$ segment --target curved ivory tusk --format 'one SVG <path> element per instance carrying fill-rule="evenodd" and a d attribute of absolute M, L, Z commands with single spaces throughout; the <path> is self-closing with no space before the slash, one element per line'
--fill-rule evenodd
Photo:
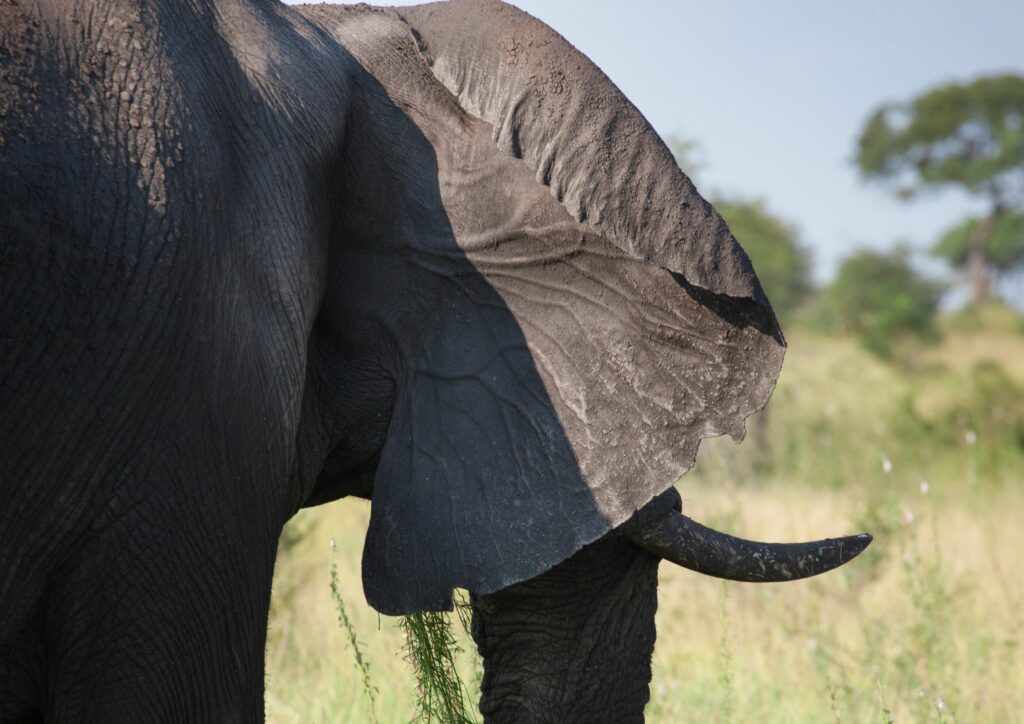
<path fill-rule="evenodd" d="M 663 516 L 631 532 L 628 536 L 632 542 L 653 554 L 689 569 L 715 577 L 743 582 L 777 582 L 801 579 L 829 571 L 853 559 L 871 543 L 872 536 L 866 533 L 840 538 L 803 543 L 785 544 L 752 542 L 722 533 L 699 524 L 676 510 L 671 510 Z"/>

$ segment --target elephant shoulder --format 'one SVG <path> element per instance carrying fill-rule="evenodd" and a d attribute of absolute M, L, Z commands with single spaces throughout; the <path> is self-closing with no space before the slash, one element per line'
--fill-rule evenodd
<path fill-rule="evenodd" d="M 305 16 L 323 28 L 351 54 L 362 70 L 362 89 L 384 94 L 388 101 L 419 120 L 441 126 L 453 119 L 465 123 L 470 119 L 458 99 L 433 75 L 416 32 L 394 9 L 373 7 L 368 5 L 342 6 L 322 4 L 295 7 Z"/>

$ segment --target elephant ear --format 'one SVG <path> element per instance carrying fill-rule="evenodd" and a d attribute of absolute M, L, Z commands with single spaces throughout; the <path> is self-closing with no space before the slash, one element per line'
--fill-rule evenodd
<path fill-rule="evenodd" d="M 747 258 L 716 212 L 701 198 L 647 122 L 598 69 L 551 29 L 512 7 L 492 2 L 456 2 L 376 13 L 330 26 L 399 113 L 387 123 L 381 103 L 351 122 L 370 117 L 382 142 L 418 160 L 398 173 L 407 192 L 389 200 L 388 214 L 373 214 L 373 230 L 412 217 L 405 227 L 387 231 L 395 250 L 385 263 L 381 244 L 359 264 L 361 282 L 373 288 L 375 272 L 395 291 L 386 308 L 373 313 L 418 320 L 414 327 L 390 325 L 398 352 L 397 402 L 374 482 L 371 521 L 364 552 L 364 586 L 369 603 L 386 614 L 449 607 L 454 586 L 485 594 L 538 575 L 621 524 L 692 467 L 701 438 L 724 434 L 742 439 L 745 418 L 767 402 L 781 365 L 785 342 Z M 343 12 L 323 9 L 308 12 L 325 23 Z M 395 211 L 406 201 L 416 213 Z M 419 312 L 394 311 L 414 303 Z"/>
<path fill-rule="evenodd" d="M 754 301 L 770 313 L 770 307 L 747 257 L 718 213 L 699 195 L 649 123 L 597 66 L 548 26 L 516 8 L 495 0 L 454 0 L 397 10 L 412 28 L 435 77 L 458 98 L 463 108 L 492 125 L 493 141 L 504 151 L 524 161 L 577 221 L 588 222 L 627 254 L 683 275 L 687 282 L 718 295 Z"/>

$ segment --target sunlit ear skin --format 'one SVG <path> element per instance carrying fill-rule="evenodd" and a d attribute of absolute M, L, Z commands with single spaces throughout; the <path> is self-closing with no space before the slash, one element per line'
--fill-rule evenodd
<path fill-rule="evenodd" d="M 575 220 L 587 223 L 627 255 L 681 274 L 690 284 L 718 295 L 754 302 L 770 312 L 770 307 L 747 256 L 721 218 L 677 166 L 674 156 L 641 113 L 598 67 L 549 26 L 517 8 L 496 0 L 458 0 L 396 9 L 396 13 L 408 23 L 434 76 L 457 98 L 463 109 L 491 125 L 492 144 L 504 154 L 523 160 L 538 183 L 545 186 Z"/>
<path fill-rule="evenodd" d="M 794 544 L 760 543 L 742 539 L 710 529 L 682 515 L 678 492 L 673 488 L 657 498 L 623 528 L 624 534 L 638 546 L 659 557 L 691 570 L 715 577 L 742 582 L 780 582 L 797 580 L 821 574 L 845 564 L 861 553 L 872 542 L 872 535 L 865 533 L 841 538 Z M 672 506 L 666 511 L 661 510 L 667 504 Z"/>

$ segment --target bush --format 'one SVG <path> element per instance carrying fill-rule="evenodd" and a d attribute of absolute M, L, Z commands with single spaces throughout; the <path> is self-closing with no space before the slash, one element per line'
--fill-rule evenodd
<path fill-rule="evenodd" d="M 950 446 L 965 445 L 970 449 L 969 462 L 972 471 L 968 477 L 975 480 L 989 480 L 998 477 L 1000 473 L 1019 468 L 1024 456 L 1024 390 L 995 361 L 983 361 L 973 366 L 955 388 L 956 392 L 948 407 L 942 411 L 941 428 L 936 430 L 936 435 Z"/>
<path fill-rule="evenodd" d="M 919 274 L 910 265 L 907 251 L 903 248 L 886 253 L 869 250 L 858 251 L 843 261 L 833 282 L 827 290 L 825 300 L 829 318 L 838 330 L 858 336 L 868 350 L 885 359 L 892 358 L 894 347 L 912 339 L 935 343 L 939 337 L 935 322 L 938 301 L 944 289 L 942 285 Z"/>

